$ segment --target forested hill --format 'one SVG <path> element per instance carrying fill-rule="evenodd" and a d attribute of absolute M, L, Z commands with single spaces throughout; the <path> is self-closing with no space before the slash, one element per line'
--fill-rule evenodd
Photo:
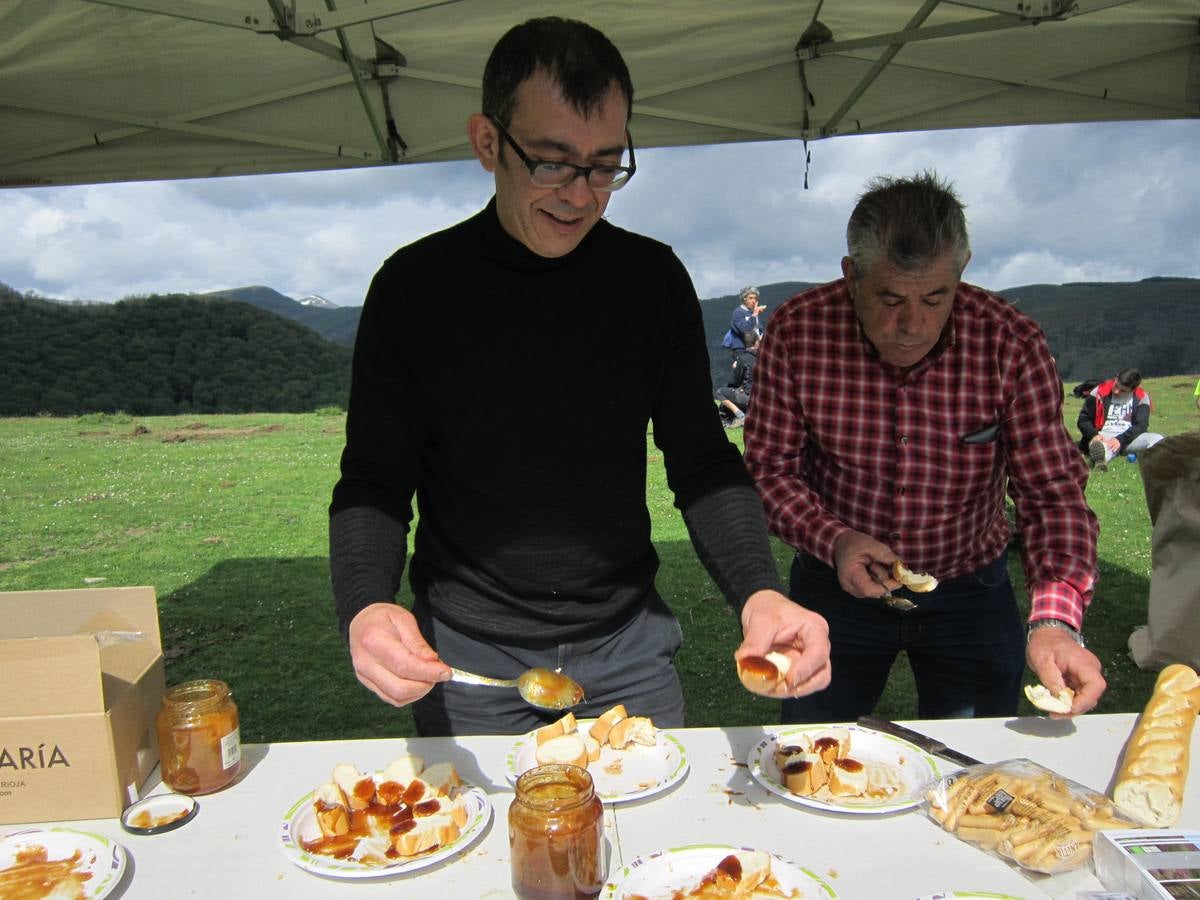
<path fill-rule="evenodd" d="M 65 305 L 24 296 L 0 284 L 0 416 L 123 411 L 144 416 L 193 412 L 302 412 L 335 405 L 344 407 L 349 389 L 351 350 L 327 341 L 300 324 L 243 303 L 207 301 L 194 296 L 173 295 L 124 300 L 114 304 Z"/>

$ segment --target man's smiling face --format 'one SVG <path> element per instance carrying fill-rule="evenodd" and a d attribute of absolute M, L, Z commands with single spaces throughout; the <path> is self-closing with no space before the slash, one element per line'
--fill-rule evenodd
<path fill-rule="evenodd" d="M 592 190 L 581 176 L 560 189 L 534 186 L 526 167 L 512 150 L 497 136 L 493 152 L 477 153 L 484 167 L 495 174 L 497 212 L 504 230 L 541 257 L 561 257 L 573 251 L 603 215 L 611 193 Z M 562 97 L 556 85 L 543 72 L 537 72 L 518 87 L 513 114 L 507 130 L 531 158 L 542 161 L 569 162 L 579 165 L 620 164 L 626 141 L 627 102 L 615 84 L 586 119 Z"/>

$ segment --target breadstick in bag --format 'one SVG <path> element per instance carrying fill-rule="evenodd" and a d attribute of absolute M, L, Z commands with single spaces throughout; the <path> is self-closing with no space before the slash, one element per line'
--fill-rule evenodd
<path fill-rule="evenodd" d="M 1126 745 L 1112 795 L 1115 804 L 1125 814 L 1153 827 L 1171 827 L 1179 820 L 1188 772 L 1191 735 L 1200 702 L 1200 676 L 1187 665 L 1173 664 L 1161 670 L 1151 696 Z"/>

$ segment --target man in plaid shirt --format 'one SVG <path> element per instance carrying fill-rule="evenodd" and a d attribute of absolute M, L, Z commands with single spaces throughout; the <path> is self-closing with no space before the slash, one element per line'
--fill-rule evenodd
<path fill-rule="evenodd" d="M 1098 658 L 1084 648 L 1080 628 L 1095 582 L 1098 524 L 1083 495 L 1088 471 L 1062 422 L 1062 387 L 1043 331 L 1002 298 L 959 280 L 970 254 L 963 206 L 950 187 L 931 173 L 907 179 L 876 179 L 859 201 L 849 221 L 842 278 L 795 296 L 776 311 L 760 354 L 746 431 L 746 463 L 758 484 L 772 531 L 798 551 L 791 572 L 791 597 L 829 621 L 833 683 L 824 692 L 783 701 L 783 722 L 852 721 L 875 708 L 897 653 L 905 649 L 917 681 L 920 717 L 1010 716 L 1017 712 L 1024 661 L 1051 692 L 1073 688 L 1072 716 L 1093 708 L 1106 687 Z M 1024 629 L 1007 572 L 1006 492 L 1013 498 L 1031 613 Z M 890 573 L 897 558 L 914 571 L 932 573 L 940 584 L 930 593 L 905 592 Z M 903 612 L 882 599 L 890 590 L 917 603 Z"/>

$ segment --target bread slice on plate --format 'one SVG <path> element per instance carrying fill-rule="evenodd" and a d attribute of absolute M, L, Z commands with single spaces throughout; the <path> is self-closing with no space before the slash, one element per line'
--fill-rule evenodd
<path fill-rule="evenodd" d="M 784 785 L 791 793 L 801 796 L 811 796 L 828 782 L 827 768 L 818 754 L 805 751 L 800 751 L 785 757 L 780 764 L 781 779 Z"/>
<path fill-rule="evenodd" d="M 342 763 L 335 766 L 332 773 L 333 780 L 345 795 L 349 808 L 353 810 L 365 809 L 375 797 L 376 787 L 373 777 L 363 773 L 352 763 Z"/>
<path fill-rule="evenodd" d="M 628 714 L 624 704 L 618 704 L 600 715 L 590 728 L 590 735 L 602 745 L 607 742 L 609 733 L 614 725 L 622 719 L 626 718 Z"/>
<path fill-rule="evenodd" d="M 392 842 L 396 852 L 402 856 L 412 856 L 432 851 L 450 844 L 461 835 L 460 829 L 449 812 L 411 820 L 413 824 L 409 830 L 398 833 L 394 830 L 392 836 Z"/>
<path fill-rule="evenodd" d="M 862 796 L 868 792 L 870 785 L 866 767 L 860 762 L 849 757 L 835 760 L 829 768 L 829 791 L 835 796 Z"/>
<path fill-rule="evenodd" d="M 329 782 L 320 786 L 314 793 L 314 809 L 317 822 L 323 836 L 328 837 L 344 834 L 349 831 L 349 811 L 344 794 L 337 784 Z"/>
<path fill-rule="evenodd" d="M 425 782 L 432 793 L 442 797 L 450 796 L 454 790 L 462 785 L 462 779 L 453 764 L 449 762 L 440 762 L 421 772 L 420 779 Z"/>
<path fill-rule="evenodd" d="M 657 743 L 656 731 L 650 718 L 639 716 L 632 716 L 620 720 L 610 729 L 607 739 L 608 744 L 615 749 L 623 749 L 635 743 L 647 746 L 653 746 Z"/>
<path fill-rule="evenodd" d="M 539 765 L 558 764 L 568 764 L 586 768 L 588 761 L 588 753 L 583 737 L 577 733 L 570 733 L 549 739 L 536 748 L 535 759 Z"/>

